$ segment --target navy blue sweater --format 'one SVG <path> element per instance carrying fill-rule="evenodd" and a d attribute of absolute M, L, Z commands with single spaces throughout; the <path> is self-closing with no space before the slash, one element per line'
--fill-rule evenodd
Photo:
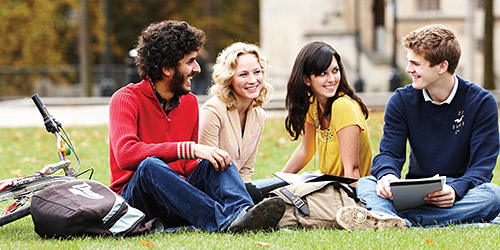
<path fill-rule="evenodd" d="M 371 174 L 379 180 L 383 175 L 391 173 L 401 178 L 401 171 L 406 158 L 406 141 L 410 143 L 409 171 L 405 178 L 417 178 L 430 177 L 438 174 L 459 179 L 447 184 L 453 187 L 457 196 L 457 200 L 462 198 L 468 190 L 478 185 L 491 181 L 499 150 L 498 109 L 496 101 L 492 94 L 477 85 L 458 78 L 458 88 L 456 94 L 450 104 L 438 105 L 424 101 L 422 90 L 416 90 L 410 85 L 396 90 L 390 99 L 386 107 L 384 132 L 380 145 L 380 153 L 374 157 Z"/>

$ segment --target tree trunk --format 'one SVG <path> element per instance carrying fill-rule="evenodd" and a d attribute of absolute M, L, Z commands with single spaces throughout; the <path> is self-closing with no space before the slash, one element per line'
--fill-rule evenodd
<path fill-rule="evenodd" d="M 494 28 L 493 0 L 484 0 L 485 19 L 484 20 L 484 81 L 484 87 L 490 90 L 495 89 L 495 83 L 494 60 L 494 50 L 493 46 Z"/>

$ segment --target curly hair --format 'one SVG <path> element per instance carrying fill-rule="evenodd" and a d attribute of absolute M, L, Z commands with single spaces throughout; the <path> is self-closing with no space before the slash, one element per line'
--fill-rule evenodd
<path fill-rule="evenodd" d="M 322 115 L 321 119 L 325 119 L 330 115 L 333 102 L 342 95 L 346 95 L 357 102 L 360 106 L 366 120 L 369 114 L 368 109 L 359 97 L 355 93 L 348 83 L 340 55 L 335 49 L 328 44 L 323 42 L 315 41 L 307 44 L 302 48 L 297 57 L 293 66 L 291 75 L 288 82 L 285 103 L 286 108 L 288 112 L 285 122 L 285 126 L 287 131 L 293 140 L 297 140 L 300 135 L 304 133 L 306 116 L 311 102 L 311 98 L 314 94 L 310 86 L 305 85 L 305 79 L 313 75 L 318 76 L 330 66 L 333 57 L 335 57 L 339 65 L 340 79 L 338 89 L 333 97 L 328 98 L 324 114 Z"/>
<path fill-rule="evenodd" d="M 178 66 L 179 62 L 185 55 L 198 50 L 204 45 L 205 39 L 205 33 L 202 31 L 191 26 L 185 22 L 169 20 L 150 24 L 142 33 L 138 39 L 138 43 L 136 47 L 137 55 L 135 59 L 136 64 L 140 77 L 145 80 L 148 75 L 154 81 L 163 79 L 162 67 L 167 67 L 174 68 Z"/>
<path fill-rule="evenodd" d="M 216 96 L 222 100 L 230 110 L 237 108 L 239 105 L 239 101 L 235 96 L 233 87 L 231 81 L 236 69 L 238 57 L 244 54 L 252 54 L 256 56 L 264 78 L 263 84 L 259 96 L 253 100 L 252 105 L 255 107 L 260 107 L 269 100 L 268 93 L 271 87 L 267 82 L 265 78 L 265 73 L 269 65 L 268 61 L 262 54 L 259 48 L 255 45 L 241 42 L 237 42 L 229 46 L 220 52 L 213 67 L 213 72 L 212 76 L 213 80 L 213 84 L 209 91 L 210 94 Z"/>
<path fill-rule="evenodd" d="M 452 74 L 454 73 L 458 65 L 461 54 L 460 45 L 452 30 L 442 25 L 436 24 L 428 25 L 411 32 L 403 38 L 403 44 L 405 48 L 410 49 L 424 57 L 429 62 L 431 67 L 436 65 L 446 60 L 449 65 L 447 71 Z"/>

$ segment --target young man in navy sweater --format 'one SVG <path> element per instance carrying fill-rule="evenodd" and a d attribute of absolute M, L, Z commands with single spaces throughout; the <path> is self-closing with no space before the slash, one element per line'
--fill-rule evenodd
<path fill-rule="evenodd" d="M 357 184 L 358 195 L 367 201 L 368 210 L 350 207 L 339 210 L 339 223 L 346 228 L 352 230 L 366 228 L 387 228 L 402 224 L 402 220 L 408 226 L 442 226 L 461 223 L 486 222 L 496 218 L 500 211 L 500 186 L 490 183 L 499 151 L 498 109 L 496 101 L 492 94 L 482 88 L 459 77 L 455 73 L 461 54 L 460 46 L 453 32 L 442 25 L 429 25 L 409 33 L 403 40 L 407 53 L 408 64 L 405 70 L 412 76 L 413 84 L 397 89 L 388 102 L 385 114 L 384 134 L 380 143 L 380 153 L 374 158 L 371 172 L 372 176 L 360 179 Z M 401 172 L 406 159 L 406 141 L 410 144 L 409 170 L 406 179 L 431 177 L 437 174 L 447 177 L 446 184 L 442 190 L 430 193 L 425 198 L 427 205 L 402 211 L 396 211 L 391 201 L 393 197 L 389 184 L 392 180 L 401 178 Z M 378 212 L 391 216 L 379 217 Z"/>

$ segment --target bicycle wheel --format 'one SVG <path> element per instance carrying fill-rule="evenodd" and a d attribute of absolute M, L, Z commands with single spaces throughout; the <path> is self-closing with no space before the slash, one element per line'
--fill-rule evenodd
<path fill-rule="evenodd" d="M 4 225 L 24 217 L 30 214 L 29 208 L 31 203 L 31 198 L 36 192 L 40 191 L 49 186 L 60 184 L 76 179 L 75 177 L 65 176 L 43 176 L 33 180 L 29 180 L 30 177 L 25 177 L 26 183 L 21 178 L 21 185 L 12 186 L 0 192 L 0 226 Z"/>

